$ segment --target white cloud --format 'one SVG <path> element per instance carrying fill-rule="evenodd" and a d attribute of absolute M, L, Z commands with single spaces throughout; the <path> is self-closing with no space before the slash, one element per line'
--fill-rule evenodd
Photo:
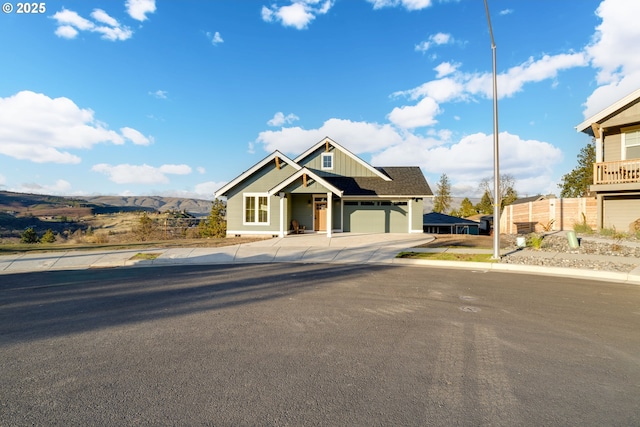
<path fill-rule="evenodd" d="M 278 131 L 264 131 L 259 134 L 255 144 L 262 144 L 264 149 L 269 152 L 277 150 L 294 155 L 297 155 L 319 141 L 327 135 L 336 141 L 355 153 L 375 152 L 389 145 L 401 142 L 403 138 L 397 130 L 388 124 L 382 125 L 374 123 L 360 122 L 333 118 L 326 121 L 319 129 L 305 130 L 299 127 L 282 128 Z"/>
<path fill-rule="evenodd" d="M 227 183 L 225 182 L 221 182 L 207 181 L 209 182 L 200 183 L 196 185 L 194 189 L 195 197 L 207 200 L 213 200 L 215 191 L 219 189 Z"/>
<path fill-rule="evenodd" d="M 428 173 L 436 176 L 446 172 L 452 182 L 460 188 L 472 188 L 476 189 L 480 180 L 493 175 L 493 136 L 482 133 L 477 133 L 465 137 L 453 144 L 444 144 L 436 139 L 427 144 L 418 140 L 407 140 L 381 151 L 373 156 L 372 164 L 415 165 L 421 166 Z M 500 149 L 500 162 L 501 172 L 513 175 L 517 182 L 516 190 L 522 193 L 535 194 L 542 192 L 555 192 L 557 188 L 554 180 L 552 166 L 562 160 L 562 151 L 550 143 L 534 140 L 523 140 L 518 136 L 503 131 L 499 137 Z"/>
<path fill-rule="evenodd" d="M 67 150 L 88 149 L 99 143 L 125 144 L 125 139 L 139 138 L 139 132 L 131 128 L 123 128 L 123 135 L 108 129 L 106 125 L 95 119 L 93 110 L 79 108 L 73 101 L 65 97 L 53 98 L 29 91 L 22 91 L 12 96 L 0 99 L 0 153 L 17 159 L 28 160 L 39 163 L 80 163 L 80 158 Z M 143 139 L 137 139 L 138 143 Z"/>
<path fill-rule="evenodd" d="M 427 41 L 423 41 L 414 47 L 416 51 L 425 52 L 429 50 L 432 46 L 437 45 L 443 45 L 453 43 L 453 39 L 450 34 L 442 33 L 436 33 L 438 34 L 431 35 Z"/>
<path fill-rule="evenodd" d="M 122 136 L 137 145 L 141 145 L 145 146 L 150 145 L 153 141 L 153 137 L 145 137 L 142 133 L 132 128 L 128 127 L 124 127 L 120 129 Z"/>
<path fill-rule="evenodd" d="M 504 15 L 508 15 L 513 13 L 513 9 L 504 9 L 500 11 L 499 10 L 499 15 L 504 16 Z"/>
<path fill-rule="evenodd" d="M 201 167 L 197 167 L 196 169 L 199 174 L 204 174 L 206 173 L 206 169 L 205 168 L 200 166 Z"/>
<path fill-rule="evenodd" d="M 146 164 L 140 165 L 132 165 L 128 164 L 112 165 L 104 163 L 92 166 L 92 171 L 98 172 L 107 175 L 110 181 L 119 184 L 165 184 L 169 182 L 168 174 L 174 174 L 183 175 L 191 173 L 191 168 L 186 165 L 163 165 L 159 167 L 150 166 Z"/>
<path fill-rule="evenodd" d="M 0 175 L 0 187 L 3 187 L 6 183 L 6 179 L 1 173 Z"/>
<path fill-rule="evenodd" d="M 367 0 L 368 2 L 373 4 L 374 9 L 378 9 L 386 7 L 395 7 L 399 6 L 403 7 L 408 10 L 419 10 L 432 6 L 432 0 Z"/>
<path fill-rule="evenodd" d="M 75 28 L 69 25 L 63 25 L 61 26 L 60 26 L 56 29 L 55 34 L 59 37 L 63 38 L 72 39 L 76 37 L 79 33 Z"/>
<path fill-rule="evenodd" d="M 436 78 L 440 78 L 445 77 L 455 72 L 461 65 L 462 64 L 457 63 L 443 62 L 433 69 L 437 72 Z"/>
<path fill-rule="evenodd" d="M 192 169 L 188 165 L 182 164 L 176 165 L 170 164 L 160 166 L 159 170 L 164 173 L 168 174 L 183 175 L 187 175 L 191 173 Z"/>
<path fill-rule="evenodd" d="M 277 112 L 272 119 L 271 119 L 266 123 L 270 126 L 281 126 L 285 124 L 290 124 L 295 121 L 299 120 L 299 117 L 292 113 L 285 116 L 283 112 Z"/>
<path fill-rule="evenodd" d="M 159 99 L 167 99 L 168 92 L 163 90 L 156 90 L 155 92 L 149 91 L 148 94 L 155 97 Z"/>
<path fill-rule="evenodd" d="M 421 100 L 414 106 L 395 107 L 388 116 L 388 119 L 397 126 L 403 129 L 410 129 L 432 125 L 436 123 L 435 117 L 440 111 L 438 104 L 434 99 L 427 97 Z"/>
<path fill-rule="evenodd" d="M 590 59 L 592 67 L 598 70 L 597 78 L 598 88 L 590 95 L 585 104 L 584 116 L 588 117 L 598 112 L 617 100 L 622 98 L 640 87 L 640 56 L 630 53 L 630 47 L 640 45 L 640 27 L 635 24 L 637 16 L 640 12 L 640 2 L 631 2 L 624 0 L 603 0 L 595 13 L 602 20 L 596 29 L 592 43 L 585 49 Z"/>
<path fill-rule="evenodd" d="M 459 64 L 442 63 L 436 69 L 438 78 L 425 83 L 413 89 L 393 93 L 393 97 L 405 96 L 412 100 L 418 100 L 417 105 L 396 107 L 389 115 L 389 120 L 400 127 L 408 129 L 436 124 L 435 116 L 440 113 L 439 103 L 466 101 L 478 96 L 488 99 L 493 98 L 492 72 L 478 73 L 465 73 L 459 70 Z M 545 55 L 537 60 L 530 58 L 523 63 L 509 69 L 505 72 L 498 75 L 498 98 L 509 97 L 522 90 L 527 83 L 538 82 L 548 79 L 557 77 L 559 71 L 576 67 L 587 65 L 586 55 L 582 53 L 570 53 L 551 56 Z"/>
<path fill-rule="evenodd" d="M 224 42 L 224 40 L 222 38 L 220 33 L 216 31 L 211 38 L 211 41 L 213 45 L 216 45 Z"/>
<path fill-rule="evenodd" d="M 116 19 L 113 18 L 104 11 L 100 9 L 96 9 L 91 13 L 91 17 L 95 20 L 103 23 L 108 25 L 112 27 L 116 27 L 120 25 L 119 24 Z"/>
<path fill-rule="evenodd" d="M 82 17 L 76 12 L 64 8 L 60 11 L 55 13 L 52 17 L 57 22 L 58 26 L 54 33 L 59 37 L 70 39 L 76 38 L 80 31 L 85 31 L 94 32 L 102 34 L 102 38 L 111 41 L 123 41 L 128 39 L 133 35 L 133 31 L 128 27 L 120 25 L 117 20 L 110 16 L 103 9 L 94 9 L 90 16 L 98 23 L 106 25 L 98 25 L 94 22 Z"/>
<path fill-rule="evenodd" d="M 58 179 L 53 185 L 39 184 L 34 182 L 28 183 L 23 183 L 18 186 L 14 188 L 10 188 L 9 191 L 23 193 L 45 194 L 56 195 L 70 195 L 72 186 L 68 181 L 62 179 Z"/>
<path fill-rule="evenodd" d="M 293 27 L 299 30 L 306 29 L 311 22 L 315 19 L 317 15 L 322 15 L 327 13 L 333 5 L 333 0 L 292 0 L 291 4 L 284 6 L 279 6 L 275 3 L 269 7 L 263 6 L 261 12 L 262 19 L 266 22 L 279 22 L 286 27 Z"/>
<path fill-rule="evenodd" d="M 145 21 L 147 18 L 147 14 L 155 13 L 156 9 L 155 0 L 127 0 L 125 4 L 127 11 L 130 17 L 139 21 Z"/>

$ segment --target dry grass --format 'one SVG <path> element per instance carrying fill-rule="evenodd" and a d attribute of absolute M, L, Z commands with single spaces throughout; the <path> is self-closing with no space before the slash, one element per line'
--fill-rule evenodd
<path fill-rule="evenodd" d="M 416 247 L 427 248 L 450 247 L 453 248 L 472 248 L 489 249 L 493 248 L 493 236 L 479 236 L 462 234 L 443 234 L 439 235 L 435 235 L 436 240 Z M 500 247 L 504 248 L 508 247 L 508 242 L 503 238 L 501 238 Z"/>

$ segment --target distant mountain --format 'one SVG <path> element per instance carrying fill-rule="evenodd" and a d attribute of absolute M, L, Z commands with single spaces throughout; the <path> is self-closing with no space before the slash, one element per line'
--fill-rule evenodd
<path fill-rule="evenodd" d="M 92 203 L 114 206 L 146 208 L 156 210 L 161 212 L 170 211 L 185 211 L 195 216 L 206 216 L 210 213 L 212 205 L 212 201 L 197 199 L 178 198 L 174 197 L 146 196 L 92 196 L 85 199 Z"/>
<path fill-rule="evenodd" d="M 153 196 L 94 196 L 82 198 L 74 197 L 68 197 L 0 191 L 0 212 L 6 212 L 21 215 L 29 214 L 35 216 L 64 216 L 77 217 L 95 214 L 125 212 L 129 212 L 138 210 L 163 212 L 171 210 L 180 211 L 185 211 L 195 216 L 207 216 L 211 210 L 212 202 L 208 200 Z"/>

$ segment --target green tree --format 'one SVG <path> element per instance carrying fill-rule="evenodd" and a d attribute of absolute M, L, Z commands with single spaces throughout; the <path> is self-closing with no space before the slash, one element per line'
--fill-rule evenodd
<path fill-rule="evenodd" d="M 512 203 L 518 198 L 517 193 L 514 189 L 515 185 L 515 178 L 509 174 L 500 174 L 499 192 L 501 204 L 500 203 L 501 208 Z M 483 198 L 488 195 L 491 208 L 489 212 L 482 212 L 488 214 L 493 213 L 493 183 L 491 178 L 485 178 L 479 183 L 479 188 L 483 193 Z M 487 209 L 486 204 L 481 207 L 486 211 Z"/>
<path fill-rule="evenodd" d="M 452 201 L 451 192 L 451 185 L 447 175 L 443 173 L 437 185 L 436 194 L 434 200 L 433 212 L 441 213 L 446 212 L 450 210 Z"/>
<path fill-rule="evenodd" d="M 501 200 L 501 207 L 503 208 L 508 205 L 512 204 L 518 197 L 517 193 L 512 187 L 508 187 L 506 190 L 504 197 Z"/>
<path fill-rule="evenodd" d="M 562 189 L 560 195 L 562 198 L 583 197 L 590 194 L 589 188 L 593 183 L 593 166 L 595 162 L 595 144 L 591 142 L 581 149 L 577 157 L 578 165 L 570 172 L 561 178 L 561 183 L 557 185 Z"/>
<path fill-rule="evenodd" d="M 157 225 L 153 219 L 149 217 L 145 211 L 140 218 L 138 225 L 133 230 L 137 240 L 142 241 L 147 241 L 153 238 L 157 231 Z"/>
<path fill-rule="evenodd" d="M 44 235 L 42 236 L 41 241 L 41 242 L 46 243 L 54 243 L 56 240 L 56 236 L 51 229 L 47 229 Z"/>
<path fill-rule="evenodd" d="M 213 202 L 210 214 L 206 220 L 200 222 L 199 227 L 201 237 L 212 237 L 221 238 L 226 237 L 226 204 L 222 201 L 216 198 Z"/>
<path fill-rule="evenodd" d="M 456 211 L 456 216 L 462 217 L 463 218 L 471 216 L 477 214 L 477 211 L 468 197 L 465 197 L 462 201 L 460 207 L 458 211 Z"/>
<path fill-rule="evenodd" d="M 492 214 L 493 212 L 493 205 L 491 196 L 488 190 L 485 190 L 485 191 L 480 201 L 475 207 L 478 212 L 478 213 L 485 214 Z"/>
<path fill-rule="evenodd" d="M 37 243 L 41 240 L 35 230 L 31 227 L 28 227 L 21 235 L 21 243 L 24 243 L 31 244 Z"/>

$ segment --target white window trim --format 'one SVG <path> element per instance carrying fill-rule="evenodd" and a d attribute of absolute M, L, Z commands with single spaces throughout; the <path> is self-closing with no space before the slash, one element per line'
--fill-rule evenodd
<path fill-rule="evenodd" d="M 242 204 L 243 208 L 242 211 L 243 225 L 247 225 L 266 226 L 270 225 L 270 199 L 268 193 L 243 193 L 242 198 Z M 256 199 L 256 218 L 258 218 L 259 204 L 257 198 L 260 197 L 266 197 L 267 201 L 267 222 L 246 222 L 246 198 L 251 197 Z"/>
<path fill-rule="evenodd" d="M 631 145 L 627 145 L 626 139 L 626 135 L 629 133 L 633 133 L 640 132 L 640 127 L 634 126 L 636 127 L 625 128 L 621 134 L 621 160 L 627 160 L 626 156 L 627 148 L 632 147 L 636 147 L 640 145 L 640 143 L 638 143 Z"/>
<path fill-rule="evenodd" d="M 333 170 L 334 168 L 334 153 L 326 153 L 326 152 L 321 154 L 321 169 L 324 170 Z M 324 164 L 324 158 L 326 157 L 330 157 L 331 159 L 331 167 L 325 167 Z"/>

